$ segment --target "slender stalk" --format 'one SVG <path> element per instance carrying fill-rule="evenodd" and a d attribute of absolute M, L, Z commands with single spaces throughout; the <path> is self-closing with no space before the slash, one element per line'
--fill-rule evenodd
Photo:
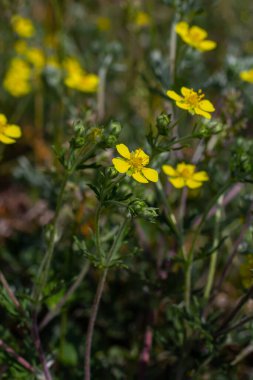
<path fill-rule="evenodd" d="M 56 210 L 50 234 L 48 248 L 39 269 L 38 274 L 38 284 L 34 291 L 34 297 L 37 304 L 40 298 L 41 294 L 41 293 L 45 286 L 47 281 L 49 269 L 50 267 L 53 254 L 55 245 L 56 233 L 57 231 L 56 226 L 58 221 L 59 213 L 61 208 L 66 185 L 68 181 L 70 174 L 68 173 L 67 172 L 63 180 L 58 198 L 57 203 Z"/>
<path fill-rule="evenodd" d="M 106 56 L 103 64 L 99 71 L 99 85 L 97 95 L 97 107 L 98 117 L 98 121 L 102 121 L 104 117 L 105 113 L 105 104 L 106 80 L 107 72 L 112 60 L 112 55 L 107 55 L 109 56 Z"/>
<path fill-rule="evenodd" d="M 214 280 L 215 273 L 218 255 L 218 250 L 216 249 L 213 253 L 211 257 L 209 270 L 208 277 L 206 285 L 204 292 L 204 299 L 207 300 L 209 299 Z M 217 247 L 219 240 L 219 228 L 222 215 L 222 208 L 224 196 L 222 194 L 218 200 L 217 209 L 215 219 L 215 227 L 214 238 L 213 247 Z"/>
<path fill-rule="evenodd" d="M 219 334 L 221 331 L 226 329 L 229 324 L 235 317 L 244 305 L 253 294 L 253 284 L 249 289 L 247 293 L 243 296 L 236 306 L 231 312 L 225 320 L 221 326 L 217 331 L 216 334 Z"/>
<path fill-rule="evenodd" d="M 92 340 L 93 336 L 95 323 L 100 303 L 101 297 L 103 292 L 106 279 L 109 268 L 110 263 L 113 259 L 117 253 L 120 248 L 123 239 L 130 219 L 125 219 L 120 228 L 119 229 L 117 236 L 114 241 L 109 252 L 107 259 L 107 266 L 104 270 L 100 278 L 91 311 L 86 337 L 85 351 L 84 370 L 84 380 L 90 380 L 91 376 L 90 371 L 90 361 Z"/>
<path fill-rule="evenodd" d="M 206 209 L 198 226 L 195 232 L 192 243 L 189 253 L 187 262 L 185 278 L 185 305 L 187 310 L 191 309 L 190 308 L 191 290 L 191 276 L 194 252 L 196 242 L 202 228 L 206 220 L 210 210 L 220 197 L 230 186 L 232 182 L 228 181 L 230 182 L 226 183 L 214 197 L 210 202 Z"/>
<path fill-rule="evenodd" d="M 2 348 L 7 354 L 11 356 L 22 366 L 28 371 L 32 373 L 35 373 L 35 368 L 25 359 L 17 353 L 1 339 L 0 340 L 0 348 Z"/>
<path fill-rule="evenodd" d="M 33 334 L 35 347 L 37 351 L 42 365 L 43 371 L 45 378 L 45 380 L 52 380 L 52 378 L 49 370 L 47 364 L 46 360 L 42 346 L 40 338 L 39 331 L 37 323 L 37 315 L 36 310 L 33 317 L 33 324 L 32 326 L 33 330 Z"/>
<path fill-rule="evenodd" d="M 100 202 L 97 207 L 96 215 L 95 220 L 95 238 L 97 251 L 99 256 L 102 257 L 104 256 L 101 244 L 100 232 L 100 228 L 99 224 L 102 207 Z"/>
<path fill-rule="evenodd" d="M 175 81 L 175 76 L 176 58 L 177 41 L 177 37 L 175 29 L 176 23 L 176 22 L 175 20 L 172 24 L 171 28 L 170 41 L 169 61 L 169 71 L 170 75 L 171 85 L 173 85 Z"/>
<path fill-rule="evenodd" d="M 84 380 L 89 380 L 91 379 L 90 370 L 90 364 L 91 348 L 94 329 L 96 319 L 100 302 L 101 298 L 103 292 L 107 274 L 108 272 L 108 268 L 106 268 L 103 272 L 99 282 L 98 285 L 97 290 L 94 301 L 92 306 L 90 319 L 89 322 L 86 336 L 85 355 L 85 366 L 84 371 L 85 375 Z"/>
<path fill-rule="evenodd" d="M 18 310 L 20 308 L 20 304 L 12 290 L 9 285 L 3 273 L 0 270 L 0 281 L 5 289 L 8 295 L 12 302 Z"/>
<path fill-rule="evenodd" d="M 54 308 L 54 309 L 49 311 L 46 315 L 42 321 L 39 326 L 39 329 L 42 330 L 47 324 L 51 322 L 51 320 L 55 318 L 60 312 L 62 308 L 77 289 L 81 284 L 89 268 L 89 263 L 86 263 L 83 267 L 76 279 L 69 289 L 64 295 Z"/>

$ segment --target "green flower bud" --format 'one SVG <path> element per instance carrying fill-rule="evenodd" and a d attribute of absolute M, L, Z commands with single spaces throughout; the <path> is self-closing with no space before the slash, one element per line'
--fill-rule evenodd
<path fill-rule="evenodd" d="M 104 139 L 104 141 L 106 145 L 106 147 L 114 147 L 116 145 L 117 141 L 117 137 L 114 135 L 108 135 L 110 136 L 106 136 Z"/>
<path fill-rule="evenodd" d="M 74 140 L 74 144 L 75 148 L 79 148 L 83 146 L 85 142 L 85 138 L 80 136 L 78 138 L 77 136 Z"/>
<path fill-rule="evenodd" d="M 122 128 L 120 123 L 115 121 L 112 121 L 109 126 L 109 131 L 112 135 L 119 136 L 120 133 Z"/>
<path fill-rule="evenodd" d="M 106 168 L 105 174 L 107 178 L 112 179 L 116 178 L 117 177 L 119 173 L 118 172 L 115 168 L 111 166 L 111 167 Z"/>
<path fill-rule="evenodd" d="M 167 135 L 169 128 L 168 130 L 168 126 L 171 120 L 171 115 L 168 115 L 164 113 L 163 113 L 159 115 L 156 120 L 156 126 L 158 130 L 161 135 Z"/>

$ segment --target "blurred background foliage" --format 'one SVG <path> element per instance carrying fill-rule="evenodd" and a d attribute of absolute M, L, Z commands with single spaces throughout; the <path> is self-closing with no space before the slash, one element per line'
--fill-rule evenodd
<path fill-rule="evenodd" d="M 216 142 L 219 155 L 208 149 L 203 163 L 208 166 L 211 181 L 204 192 L 191 192 L 184 227 L 190 245 L 191 237 L 190 228 L 212 194 L 219 189 L 229 170 L 229 160 L 233 157 L 231 169 L 235 176 L 240 165 L 240 173 L 249 172 L 253 166 L 251 145 L 253 112 L 252 85 L 240 81 L 239 72 L 253 67 L 252 1 L 222 0 L 205 1 L 177 0 L 52 0 L 14 1 L 1 0 L 0 27 L 0 88 L 1 110 L 11 122 L 22 126 L 23 136 L 16 145 L 1 146 L 0 183 L 0 267 L 22 305 L 22 313 L 18 312 L 10 302 L 4 288 L 0 289 L 0 337 L 36 367 L 39 361 L 34 350 L 29 327 L 31 292 L 47 241 L 48 225 L 53 218 L 62 170 L 53 153 L 52 146 L 59 146 L 69 140 L 73 132 L 73 122 L 83 119 L 87 124 L 107 126 L 111 120 L 118 120 L 123 127 L 120 139 L 133 148 L 147 146 L 145 137 L 161 112 L 171 112 L 171 103 L 165 94 L 166 89 L 184 86 L 202 89 L 216 106 L 216 116 L 223 129 Z M 225 315 L 252 284 L 247 265 L 252 261 L 251 185 L 237 188 L 238 196 L 222 219 L 223 239 L 219 271 L 235 244 L 242 228 L 246 224 L 247 230 L 238 244 L 238 253 L 231 270 L 212 300 L 210 317 L 202 321 L 198 312 L 202 307 L 198 296 L 206 277 L 210 247 L 209 238 L 213 230 L 213 220 L 208 221 L 199 241 L 199 256 L 205 259 L 197 261 L 194 273 L 194 308 L 192 315 L 188 315 L 181 303 L 183 278 L 181 264 L 173 259 L 175 243 L 161 213 L 156 224 L 137 221 L 125 247 L 127 252 L 137 245 L 138 249 L 126 262 L 128 269 L 114 269 L 111 273 L 103 296 L 94 337 L 92 364 L 94 379 L 208 379 L 228 380 L 253 378 L 252 357 L 252 321 L 245 328 L 232 333 L 227 340 L 214 341 L 212 335 L 217 318 Z M 40 318 L 52 309 L 75 279 L 85 259 L 72 240 L 74 235 L 93 241 L 95 196 L 87 184 L 93 181 L 97 174 L 89 170 L 84 176 L 81 170 L 68 184 L 58 230 L 58 242 Z M 84 336 L 98 276 L 97 270 L 92 267 L 84 280 L 57 317 L 41 330 L 41 336 L 48 360 L 52 360 L 54 379 L 83 379 Z M 178 38 L 175 78 L 171 78 L 169 67 L 169 54 L 172 22 L 182 19 L 205 28 L 218 45 L 216 50 L 203 55 L 189 48 Z M 31 72 L 30 88 L 25 95 L 13 96 L 4 84 L 12 60 L 25 54 L 17 52 L 17 42 L 26 40 L 29 49 L 40 49 L 32 60 L 26 56 Z M 77 60 L 85 73 L 99 76 L 98 91 L 77 89 L 65 84 L 66 60 L 69 56 Z M 39 379 L 28 372 L 0 347 L 0 379 Z M 27 39 L 21 38 L 13 29 L 11 19 L 16 13 L 32 20 L 35 30 L 34 35 Z M 149 187 L 140 191 L 134 183 L 132 188 L 156 207 L 161 206 Z M 191 127 L 191 118 L 187 113 L 180 115 L 179 133 L 184 136 Z M 110 166 L 111 149 L 99 153 L 95 163 Z M 195 144 L 184 147 L 184 158 L 189 161 L 195 149 Z M 171 203 L 177 209 L 179 195 L 167 189 Z M 189 328 L 198 331 L 200 339 L 194 336 L 186 345 L 185 341 Z M 251 298 L 242 310 L 245 315 L 253 312 L 253 304 Z M 19 87 L 19 74 L 14 83 L 14 92 Z M 245 170 L 244 154 L 250 165 Z M 145 357 L 145 349 L 148 344 L 152 346 Z M 116 215 L 109 226 L 113 229 Z"/>

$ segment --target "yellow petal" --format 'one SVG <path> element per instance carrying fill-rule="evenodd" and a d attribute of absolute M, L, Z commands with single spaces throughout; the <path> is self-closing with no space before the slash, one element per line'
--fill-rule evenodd
<path fill-rule="evenodd" d="M 185 185 L 185 180 L 183 178 L 179 177 L 175 178 L 169 178 L 169 182 L 176 188 L 183 188 Z"/>
<path fill-rule="evenodd" d="M 202 51 L 207 51 L 212 50 L 216 48 L 217 44 L 215 41 L 207 40 L 203 41 L 202 41 L 198 44 L 198 48 Z"/>
<path fill-rule="evenodd" d="M 148 164 L 149 162 L 149 156 L 140 148 L 139 148 L 134 151 L 134 157 L 137 157 L 142 159 L 142 165 L 144 166 Z"/>
<path fill-rule="evenodd" d="M 176 169 L 179 174 L 180 172 L 180 174 L 184 172 L 185 171 L 186 171 L 190 174 L 193 174 L 195 170 L 195 165 L 190 164 L 186 164 L 183 162 L 178 164 Z"/>
<path fill-rule="evenodd" d="M 5 144 L 12 144 L 16 142 L 15 140 L 4 135 L 5 134 L 0 133 L 0 142 L 4 143 Z"/>
<path fill-rule="evenodd" d="M 120 158 L 115 158 L 113 159 L 112 160 L 113 164 L 116 170 L 120 173 L 126 173 L 129 168 L 130 168 L 130 164 L 126 161 Z"/>
<path fill-rule="evenodd" d="M 1 126 L 6 125 L 7 121 L 7 119 L 5 115 L 0 113 L 0 125 L 3 125 Z"/>
<path fill-rule="evenodd" d="M 148 180 L 143 176 L 142 176 L 140 172 L 137 172 L 132 175 L 132 176 L 137 182 L 144 183 L 148 183 Z"/>
<path fill-rule="evenodd" d="M 17 138 L 21 137 L 22 133 L 20 127 L 16 125 L 8 125 L 4 130 L 5 135 L 7 135 L 9 137 L 13 138 Z"/>
<path fill-rule="evenodd" d="M 171 176 L 175 176 L 177 175 L 176 171 L 172 166 L 168 165 L 164 165 L 163 164 L 162 169 L 166 175 Z"/>
<path fill-rule="evenodd" d="M 191 90 L 193 89 L 189 89 L 185 87 L 182 87 L 180 91 L 181 91 L 181 92 L 184 97 L 188 96 L 192 93 L 196 93 L 193 91 Z"/>
<path fill-rule="evenodd" d="M 201 172 L 194 173 L 192 177 L 193 180 L 198 181 L 208 181 L 209 179 L 208 174 L 204 171 L 199 171 Z"/>
<path fill-rule="evenodd" d="M 190 179 L 186 180 L 186 186 L 190 188 L 190 189 L 194 189 L 198 188 L 202 186 L 202 183 L 197 181 L 194 181 L 193 179 Z"/>
<path fill-rule="evenodd" d="M 176 102 L 176 105 L 180 108 L 185 110 L 189 110 L 191 108 L 190 104 L 189 104 L 185 102 L 181 101 L 182 102 Z"/>
<path fill-rule="evenodd" d="M 158 173 L 155 169 L 149 168 L 143 168 L 142 170 L 142 174 L 146 177 L 145 178 L 149 180 L 149 181 L 156 182 L 158 181 Z"/>
<path fill-rule="evenodd" d="M 193 41 L 200 41 L 206 38 L 207 36 L 207 32 L 203 29 L 197 26 L 193 26 L 189 29 L 189 33 L 190 39 L 191 37 Z"/>
<path fill-rule="evenodd" d="M 116 145 L 116 148 L 119 154 L 123 157 L 127 159 L 130 159 L 130 152 L 127 146 L 123 144 L 120 144 Z"/>
<path fill-rule="evenodd" d="M 178 23 L 177 22 L 175 29 L 176 33 L 180 35 L 181 36 L 187 34 L 189 29 L 189 24 L 186 22 L 182 21 Z"/>
<path fill-rule="evenodd" d="M 168 97 L 174 100 L 178 101 L 182 100 L 182 97 L 175 92 L 176 91 L 168 90 L 166 93 Z"/>
<path fill-rule="evenodd" d="M 214 112 L 215 110 L 214 106 L 213 105 L 210 101 L 206 100 L 203 100 L 199 102 L 199 108 L 203 110 L 204 111 L 210 112 Z"/>
<path fill-rule="evenodd" d="M 241 79 L 251 83 L 253 83 L 253 69 L 246 71 L 242 71 L 240 74 Z"/>
<path fill-rule="evenodd" d="M 201 109 L 197 107 L 195 108 L 194 109 L 195 113 L 198 115 L 200 115 L 208 119 L 211 119 L 211 115 L 207 112 L 206 112 Z"/>

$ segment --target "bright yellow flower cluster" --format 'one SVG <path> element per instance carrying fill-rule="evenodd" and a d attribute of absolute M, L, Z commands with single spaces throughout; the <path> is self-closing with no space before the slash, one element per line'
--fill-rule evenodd
<path fill-rule="evenodd" d="M 149 157 L 140 147 L 131 153 L 125 144 L 117 144 L 116 148 L 118 152 L 123 158 L 119 157 L 111 159 L 116 170 L 120 173 L 125 173 L 134 178 L 138 182 L 143 183 L 154 182 L 158 182 L 158 172 L 154 169 L 145 167 L 149 164 Z M 163 165 L 162 168 L 164 172 L 168 177 L 169 182 L 175 187 L 178 188 L 188 187 L 191 189 L 195 189 L 201 187 L 205 181 L 209 180 L 208 174 L 204 171 L 196 172 L 196 166 L 191 164 L 186 164 L 183 162 L 177 165 L 176 169 L 169 165 Z"/>
<path fill-rule="evenodd" d="M 251 70 L 247 70 L 240 72 L 240 78 L 245 81 L 251 83 L 253 83 L 253 69 L 249 69 Z"/>
<path fill-rule="evenodd" d="M 32 72 L 30 67 L 27 62 L 20 58 L 13 58 L 10 63 L 10 65 L 3 82 L 4 87 L 12 96 L 17 97 L 23 96 L 27 94 L 31 91 L 31 85 L 30 80 Z"/>
<path fill-rule="evenodd" d="M 240 273 L 243 285 L 246 288 L 248 288 L 253 285 L 253 256 L 252 254 L 248 254 L 246 257 L 246 261 L 240 266 Z"/>
<path fill-rule="evenodd" d="M 169 165 L 163 165 L 162 168 L 164 172 L 168 177 L 169 182 L 176 188 L 180 188 L 187 187 L 191 189 L 195 189 L 201 187 L 205 181 L 209 180 L 208 174 L 204 171 L 196 172 L 196 166 L 191 164 L 187 164 L 183 162 L 176 165 L 176 169 Z"/>
<path fill-rule="evenodd" d="M 20 127 L 14 124 L 9 124 L 7 123 L 7 119 L 5 115 L 0 113 L 0 142 L 4 143 L 5 144 L 11 144 L 15 143 L 17 138 L 20 138 L 22 134 L 21 131 Z"/>
<path fill-rule="evenodd" d="M 35 33 L 35 29 L 33 24 L 31 20 L 28 18 L 23 17 L 19 15 L 16 15 L 11 18 L 11 20 L 12 26 L 14 30 L 19 36 L 24 38 L 28 38 L 32 37 Z"/>
<path fill-rule="evenodd" d="M 97 75 L 93 74 L 89 74 L 85 72 L 78 61 L 74 58 L 68 58 L 63 62 L 63 66 L 65 70 L 66 74 L 65 80 L 64 81 L 65 85 L 73 89 L 88 93 L 91 92 L 96 92 L 98 87 L 99 79 Z"/>
<path fill-rule="evenodd" d="M 123 144 L 117 144 L 116 148 L 118 152 L 123 158 L 113 158 L 112 162 L 116 170 L 120 173 L 125 173 L 130 176 L 134 178 L 137 182 L 144 183 L 148 183 L 149 181 L 156 182 L 158 181 L 158 174 L 156 170 L 150 168 L 146 168 L 149 162 L 149 156 L 140 148 L 139 148 L 132 152 L 130 152 L 127 146 Z"/>
<path fill-rule="evenodd" d="M 207 35 L 207 32 L 203 29 L 197 26 L 194 26 L 190 27 L 188 23 L 183 21 L 180 21 L 176 26 L 176 33 L 181 37 L 183 41 L 192 47 L 202 52 L 213 50 L 217 45 L 215 41 L 209 40 L 206 39 Z"/>
<path fill-rule="evenodd" d="M 197 93 L 192 89 L 187 88 L 182 86 L 181 91 L 182 96 L 178 94 L 174 91 L 168 90 L 167 92 L 167 96 L 176 101 L 176 104 L 178 107 L 186 110 L 193 115 L 195 114 L 203 116 L 205 118 L 210 119 L 211 117 L 210 113 L 215 111 L 213 104 L 209 100 L 203 99 L 205 96 L 200 89 Z"/>

